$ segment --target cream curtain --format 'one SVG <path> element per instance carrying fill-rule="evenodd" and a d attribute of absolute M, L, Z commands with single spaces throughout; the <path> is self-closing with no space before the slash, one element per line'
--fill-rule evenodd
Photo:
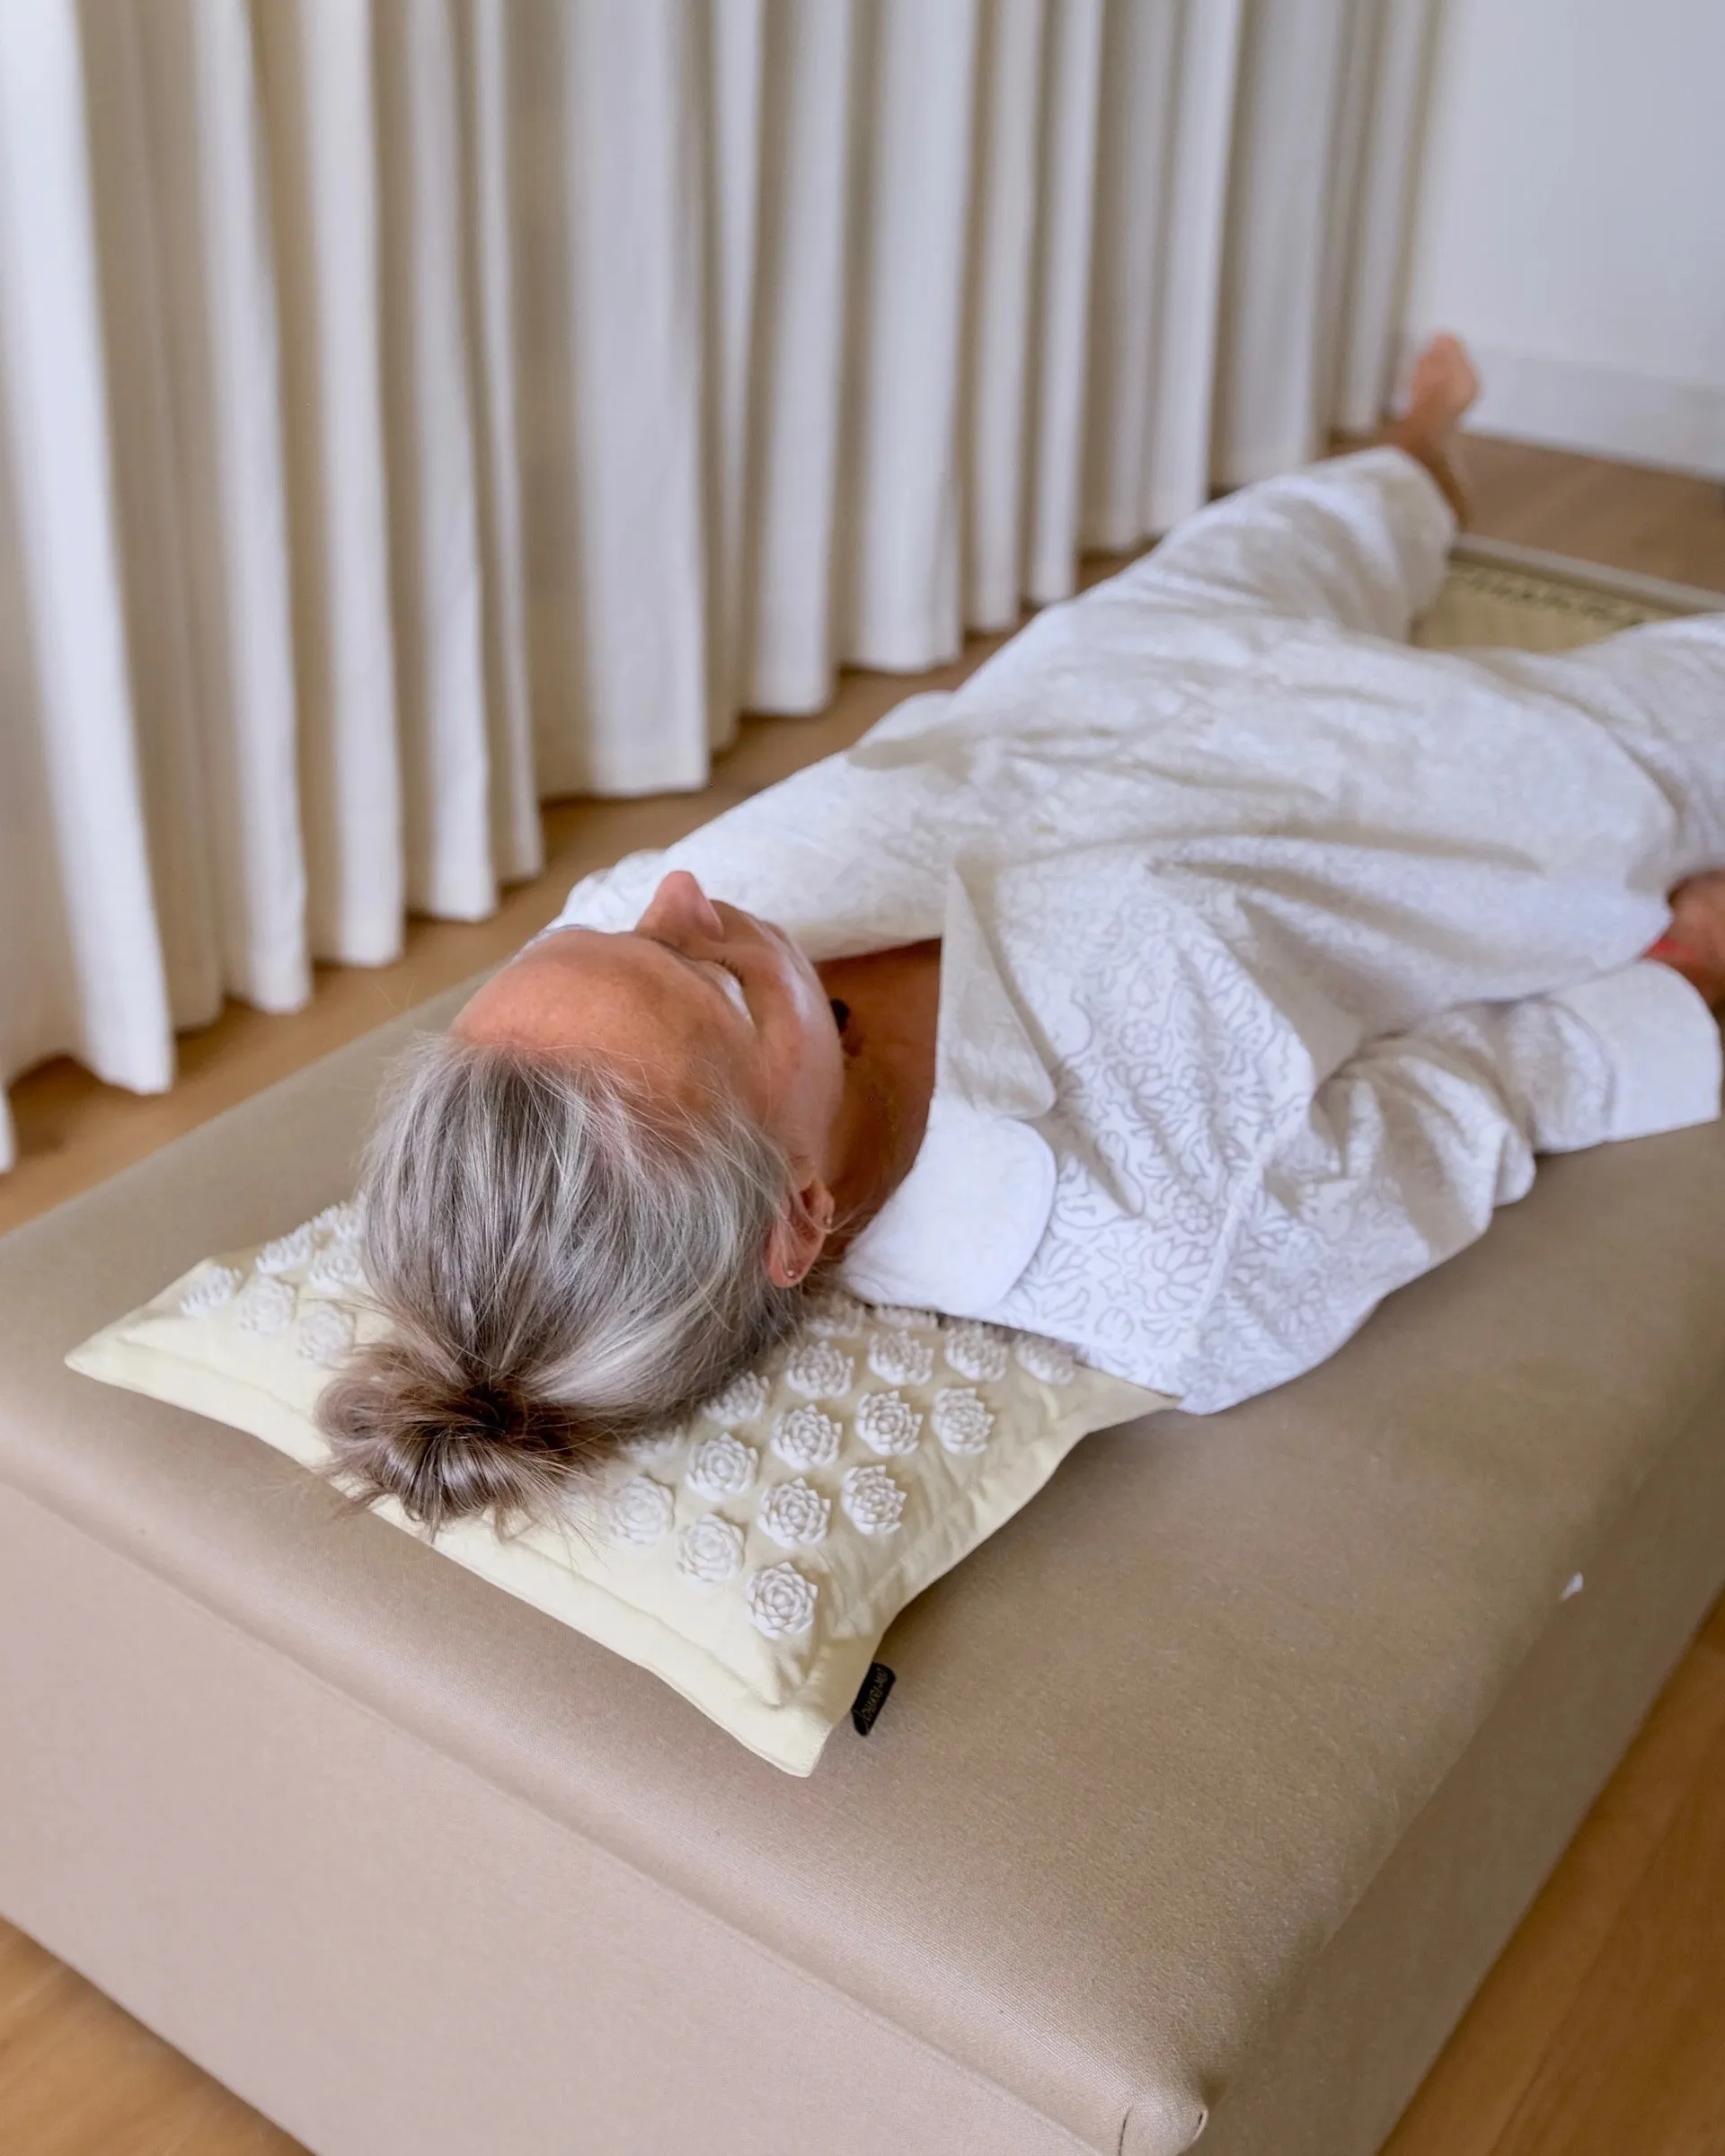
<path fill-rule="evenodd" d="M 740 711 L 814 711 L 843 664 L 916 670 L 1071 588 L 1081 549 L 1130 546 L 1233 482 L 1305 460 L 1333 421 L 1368 423 L 1382 395 L 1430 0 L 4 0 L 0 43 L 0 1077 L 61 1051 L 131 1089 L 172 1082 L 174 1030 L 208 1021 L 228 993 L 273 1011 L 304 1002 L 313 958 L 378 964 L 397 952 L 407 910 L 472 919 L 538 863 L 537 798 L 699 787 Z"/>

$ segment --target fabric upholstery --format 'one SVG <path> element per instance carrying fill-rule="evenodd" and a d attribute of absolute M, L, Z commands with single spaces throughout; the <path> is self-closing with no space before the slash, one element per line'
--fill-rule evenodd
<path fill-rule="evenodd" d="M 774 1775 L 632 1668 L 365 1517 L 335 1520 L 326 1494 L 239 1433 L 84 1382 L 58 1364 L 67 1347 L 209 1249 L 241 1247 L 341 1194 L 388 1033 L 352 1047 L 0 1245 L 0 1480 L 9 1484 L 0 1714 L 34 1736 L 0 1756 L 0 1905 L 330 2156 L 473 2156 L 474 2085 L 490 2090 L 499 2147 L 646 2155 L 699 2132 L 720 2151 L 1180 2150 L 1211 2114 L 1214 2145 L 1234 2156 L 1365 2156 L 1391 2118 L 1720 1581 L 1725 1132 L 1716 1126 L 1558 1161 L 1476 1248 L 1393 1299 L 1335 1361 L 1295 1385 L 1202 1423 L 1171 1414 L 1087 1440 L 1025 1512 L 903 1614 L 882 1648 L 899 1683 L 870 1738 L 842 1733 L 809 1783 Z"/>

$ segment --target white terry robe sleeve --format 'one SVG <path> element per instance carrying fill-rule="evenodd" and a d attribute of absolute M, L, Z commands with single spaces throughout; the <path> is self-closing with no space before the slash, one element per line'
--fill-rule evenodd
<path fill-rule="evenodd" d="M 1214 1412 L 1303 1374 L 1338 1349 L 1384 1297 L 1464 1248 L 1483 1233 L 1496 1206 L 1522 1197 L 1534 1181 L 1535 1157 L 1707 1122 L 1720 1114 L 1721 1056 L 1719 1027 L 1699 994 L 1670 968 L 1643 960 L 1575 988 L 1513 1003 L 1464 1006 L 1407 1033 L 1370 1041 L 1319 1088 L 1306 1127 L 1272 1160 L 1254 1206 L 1240 1226 L 1220 1293 L 1201 1323 L 1181 1399 L 1190 1411 Z"/>
<path fill-rule="evenodd" d="M 892 747 L 936 725 L 953 701 L 950 692 L 927 692 L 907 699 L 851 748 L 805 767 L 734 806 L 662 851 L 636 853 L 577 883 L 551 929 L 577 925 L 613 932 L 632 927 L 662 875 L 680 868 L 694 873 L 710 895 L 739 906 L 790 932 L 816 961 L 940 935 L 948 872 L 966 821 L 982 823 L 963 758 L 896 756 Z"/>

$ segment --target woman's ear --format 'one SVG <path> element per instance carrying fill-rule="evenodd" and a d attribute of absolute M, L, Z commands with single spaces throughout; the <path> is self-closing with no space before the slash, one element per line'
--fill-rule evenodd
<path fill-rule="evenodd" d="M 790 1287 L 800 1283 L 817 1262 L 831 1227 L 836 1204 L 826 1186 L 818 1180 L 788 1196 L 769 1233 L 765 1257 L 768 1277 L 776 1286 Z"/>

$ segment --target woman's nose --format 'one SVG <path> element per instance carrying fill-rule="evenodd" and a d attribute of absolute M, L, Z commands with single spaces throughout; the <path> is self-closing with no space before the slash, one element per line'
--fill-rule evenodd
<path fill-rule="evenodd" d="M 694 876 L 686 870 L 672 871 L 661 880 L 641 920 L 640 927 L 659 932 L 679 930 L 718 941 L 725 934 L 722 922 Z"/>

